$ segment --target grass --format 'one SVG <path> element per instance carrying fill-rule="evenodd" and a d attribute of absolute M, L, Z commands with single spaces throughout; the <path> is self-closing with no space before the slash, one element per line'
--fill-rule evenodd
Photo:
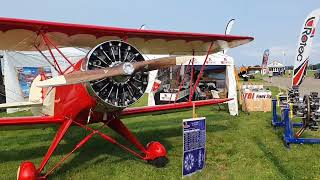
<path fill-rule="evenodd" d="M 254 74 L 254 79 L 249 79 L 249 82 L 256 83 L 263 83 L 264 82 L 263 77 L 265 77 L 261 74 L 259 72 L 258 74 Z"/>
<path fill-rule="evenodd" d="M 240 78 L 239 82 L 242 84 L 264 84 L 265 82 L 263 78 L 267 77 L 267 76 L 260 74 L 254 74 L 254 79 L 249 79 L 248 81 L 244 81 L 243 78 Z"/>
<path fill-rule="evenodd" d="M 207 152 L 206 167 L 204 171 L 186 179 L 319 179 L 320 162 L 318 158 L 320 154 L 320 145 L 293 145 L 289 151 L 282 145 L 282 129 L 274 131 L 270 124 L 271 118 L 271 113 L 254 112 L 249 115 L 242 113 L 236 117 L 230 116 L 227 112 L 219 111 L 217 107 L 203 107 L 197 109 L 198 116 L 207 116 Z M 113 145 L 102 140 L 98 137 L 91 139 L 83 148 L 76 152 L 60 167 L 54 172 L 50 179 L 181 179 L 182 141 L 182 134 L 181 123 L 183 118 L 190 118 L 192 111 L 179 112 L 152 116 L 144 116 L 122 119 L 144 145 L 153 140 L 161 142 L 167 149 L 170 162 L 165 168 L 156 168 L 136 158 Z M 15 179 L 17 168 L 22 161 L 29 160 L 38 165 L 51 142 L 57 127 L 36 126 L 27 128 L 0 127 L 0 179 Z M 73 126 L 58 148 L 47 167 L 51 166 L 69 152 L 87 133 Z M 119 136 L 98 124 L 91 126 L 109 134 L 122 142 L 124 142 Z M 273 93 L 277 93 L 277 88 L 272 88 Z"/>
<path fill-rule="evenodd" d="M 314 70 L 307 70 L 306 77 L 314 77 L 314 75 L 316 71 Z M 292 70 L 288 70 L 285 75 L 282 76 L 284 77 L 288 77 L 292 78 Z"/>

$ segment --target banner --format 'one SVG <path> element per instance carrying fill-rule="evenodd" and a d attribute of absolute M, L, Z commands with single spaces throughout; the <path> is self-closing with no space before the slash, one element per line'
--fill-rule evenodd
<path fill-rule="evenodd" d="M 183 122 L 183 151 L 182 172 L 182 176 L 186 176 L 191 175 L 205 168 L 205 155 L 206 149 L 205 151 L 206 139 L 206 121 L 205 123 L 206 118 L 204 117 L 199 118 L 184 119 Z"/>
<path fill-rule="evenodd" d="M 229 35 L 233 26 L 233 25 L 235 21 L 235 19 L 231 19 L 231 21 L 230 19 L 225 29 L 225 35 Z M 226 54 L 227 53 L 227 49 L 223 50 L 223 53 Z"/>
<path fill-rule="evenodd" d="M 226 27 L 225 31 L 225 35 L 231 34 L 230 33 L 232 28 L 235 21 L 235 19 L 231 19 L 231 21 L 230 19 Z"/>
<path fill-rule="evenodd" d="M 300 35 L 298 42 L 298 45 L 294 62 L 294 70 L 292 80 L 292 84 L 293 86 L 297 86 L 301 84 L 307 70 L 309 60 L 309 56 L 312 46 L 312 41 L 315 34 L 316 24 L 317 26 L 320 15 L 320 9 L 319 9 L 312 11 L 307 17 L 304 22 Z"/>
<path fill-rule="evenodd" d="M 36 78 L 40 73 L 44 73 L 47 79 L 52 77 L 51 68 L 49 67 L 17 67 L 18 77 L 20 87 L 23 94 L 24 98 L 29 97 L 29 93 L 31 85 L 35 77 Z"/>
<path fill-rule="evenodd" d="M 268 62 L 270 51 L 269 49 L 266 49 L 263 54 L 263 58 L 261 67 L 263 68 L 267 68 Z"/>

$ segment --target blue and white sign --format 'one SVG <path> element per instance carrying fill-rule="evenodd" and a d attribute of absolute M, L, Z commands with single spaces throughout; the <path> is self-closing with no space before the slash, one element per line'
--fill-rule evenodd
<path fill-rule="evenodd" d="M 205 156 L 206 134 L 206 128 L 205 117 L 199 117 L 201 118 L 197 118 L 187 119 L 183 120 L 183 153 L 182 174 L 183 176 L 187 176 L 192 174 L 198 171 L 201 171 L 205 166 Z"/>

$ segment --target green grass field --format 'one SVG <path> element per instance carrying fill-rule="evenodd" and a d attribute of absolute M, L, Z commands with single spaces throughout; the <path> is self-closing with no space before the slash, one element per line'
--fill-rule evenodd
<path fill-rule="evenodd" d="M 312 77 L 313 78 L 316 71 L 314 70 L 307 70 L 306 77 Z M 292 77 L 292 70 L 290 70 L 288 71 L 287 72 L 284 76 L 283 74 L 283 77 Z"/>
<path fill-rule="evenodd" d="M 262 113 L 258 112 L 249 114 L 242 113 L 237 117 L 233 117 L 224 111 L 220 111 L 216 107 L 204 107 L 197 109 L 198 116 L 207 116 L 207 157 L 205 170 L 187 179 L 319 179 L 320 158 L 320 145 L 295 145 L 289 150 L 284 147 L 281 139 L 282 135 L 282 129 L 274 130 L 270 125 L 271 113 Z M 170 162 L 165 168 L 156 168 L 127 153 L 115 146 L 102 140 L 98 137 L 93 138 L 81 149 L 75 153 L 60 167 L 51 175 L 49 179 L 180 179 L 182 165 L 182 119 L 191 117 L 191 111 L 149 116 L 145 116 L 123 119 L 125 123 L 141 141 L 144 145 L 153 140 L 162 142 L 167 149 Z M 57 127 L 35 126 L 31 127 L 0 127 L 0 179 L 15 179 L 17 169 L 22 160 L 30 160 L 38 165 L 46 152 L 56 131 Z M 87 133 L 73 126 L 58 148 L 47 167 L 50 167 L 71 150 L 74 146 Z M 124 143 L 122 139 L 110 130 L 98 124 L 91 126 L 109 134 Z M 23 116 L 26 113 L 18 113 Z M 276 88 L 270 89 L 275 92 Z"/>

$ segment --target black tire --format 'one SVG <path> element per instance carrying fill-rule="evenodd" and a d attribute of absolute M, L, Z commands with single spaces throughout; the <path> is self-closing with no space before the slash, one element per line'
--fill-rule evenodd
<path fill-rule="evenodd" d="M 148 163 L 158 168 L 161 168 L 166 166 L 167 163 L 168 165 L 169 159 L 166 157 L 162 156 L 162 157 L 157 158 L 153 160 L 149 160 Z"/>

